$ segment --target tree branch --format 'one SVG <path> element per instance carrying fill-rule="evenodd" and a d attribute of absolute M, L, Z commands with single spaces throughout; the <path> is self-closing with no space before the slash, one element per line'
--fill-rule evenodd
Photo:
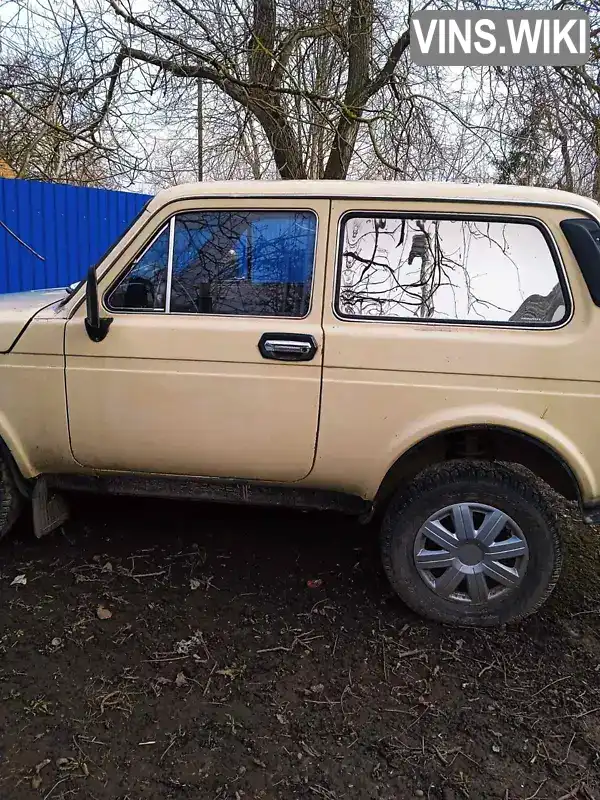
<path fill-rule="evenodd" d="M 391 78 L 396 68 L 401 57 L 410 45 L 410 32 L 408 28 L 399 38 L 393 46 L 385 63 L 375 78 L 365 87 L 364 92 L 363 102 L 365 102 L 382 88 Z"/>

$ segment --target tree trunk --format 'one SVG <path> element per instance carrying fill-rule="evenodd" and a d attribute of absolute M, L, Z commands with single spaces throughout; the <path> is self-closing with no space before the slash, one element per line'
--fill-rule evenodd
<path fill-rule="evenodd" d="M 362 113 L 362 103 L 367 99 L 365 92 L 370 80 L 369 69 L 372 41 L 373 11 L 373 0 L 351 0 L 348 27 L 349 42 L 348 53 L 348 78 L 344 101 L 345 110 L 340 117 L 337 127 L 335 138 L 325 171 L 324 177 L 328 179 L 345 179 L 348 171 L 359 127 L 359 120 Z"/>
<path fill-rule="evenodd" d="M 276 166 L 282 179 L 297 180 L 305 180 L 307 176 L 301 153 L 299 144 L 293 129 L 288 120 L 285 111 L 279 106 L 279 99 L 265 94 L 260 99 L 251 101 L 248 107 L 252 110 L 262 127 L 271 147 Z"/>
<path fill-rule="evenodd" d="M 326 166 L 324 175 L 324 179 L 343 180 L 346 178 L 354 149 L 359 123 L 345 118 L 342 118 L 338 124 L 336 131 L 335 139 Z"/>
<path fill-rule="evenodd" d="M 593 199 L 600 202 L 600 122 L 596 121 L 593 139 L 593 151 L 595 160 L 594 167 L 593 176 L 592 195 Z"/>

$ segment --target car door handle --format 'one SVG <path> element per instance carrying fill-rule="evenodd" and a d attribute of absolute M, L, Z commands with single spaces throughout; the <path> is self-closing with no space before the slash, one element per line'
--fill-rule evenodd
<path fill-rule="evenodd" d="M 258 346 L 261 354 L 263 358 L 272 360 L 289 361 L 308 361 L 313 359 L 318 349 L 316 341 L 312 335 L 279 333 L 264 333 L 259 341 Z"/>

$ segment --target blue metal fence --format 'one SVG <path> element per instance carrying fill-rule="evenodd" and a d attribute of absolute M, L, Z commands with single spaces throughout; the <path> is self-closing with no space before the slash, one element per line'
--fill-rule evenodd
<path fill-rule="evenodd" d="M 42 182 L 0 178 L 0 293 L 23 291 L 31 289 L 65 286 L 82 278 L 90 265 L 94 264 L 123 232 L 150 197 L 141 194 Z"/>

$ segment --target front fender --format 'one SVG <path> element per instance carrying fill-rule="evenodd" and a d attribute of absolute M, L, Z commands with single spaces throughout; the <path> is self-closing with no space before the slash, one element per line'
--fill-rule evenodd
<path fill-rule="evenodd" d="M 0 449 L 5 449 L 13 460 L 22 477 L 28 479 L 36 476 L 36 471 L 27 454 L 22 442 L 4 414 L 0 411 Z"/>

